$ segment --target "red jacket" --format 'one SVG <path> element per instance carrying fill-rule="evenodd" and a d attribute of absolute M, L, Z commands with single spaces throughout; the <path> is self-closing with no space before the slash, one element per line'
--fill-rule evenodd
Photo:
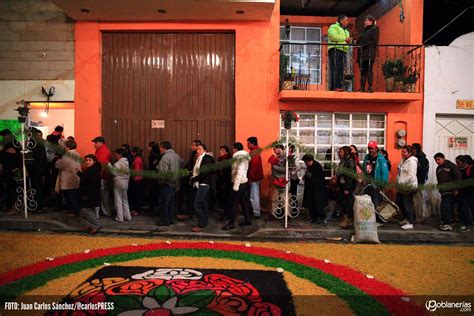
<path fill-rule="evenodd" d="M 261 149 L 258 147 L 253 147 L 255 148 L 251 148 L 251 152 L 250 153 L 251 159 L 249 163 L 248 174 L 247 173 L 248 181 L 251 182 L 258 182 L 262 180 L 263 180 L 263 169 L 261 155 Z"/>
<path fill-rule="evenodd" d="M 136 156 L 133 160 L 131 168 L 134 171 L 139 172 L 143 172 L 144 168 L 143 161 L 141 157 L 140 156 Z M 143 176 L 136 175 L 132 177 L 134 181 L 138 181 L 143 180 Z"/>
<path fill-rule="evenodd" d="M 97 148 L 95 155 L 98 161 L 102 166 L 103 170 L 111 160 L 111 153 L 107 146 L 104 143 L 98 150 Z M 102 174 L 102 179 L 107 179 L 107 172 L 103 171 Z"/>

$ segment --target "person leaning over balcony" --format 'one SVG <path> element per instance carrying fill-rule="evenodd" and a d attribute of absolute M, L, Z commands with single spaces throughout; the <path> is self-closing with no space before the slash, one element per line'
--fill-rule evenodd
<path fill-rule="evenodd" d="M 253 211 L 253 216 L 257 218 L 261 217 L 260 192 L 260 182 L 263 178 L 263 169 L 261 155 L 261 149 L 258 145 L 258 141 L 257 137 L 249 137 L 247 140 L 247 146 L 250 151 L 250 155 L 251 159 L 249 163 L 248 175 L 248 179 L 250 184 L 250 199 Z"/>
<path fill-rule="evenodd" d="M 471 214 L 474 210 L 474 184 L 471 182 L 474 181 L 474 168 L 468 161 L 468 157 L 461 155 L 456 158 L 456 164 L 460 171 L 463 182 L 464 180 L 463 186 L 459 191 L 459 202 L 458 206 L 461 223 L 460 232 L 470 232 L 469 226 L 470 227 L 472 223 L 472 214 Z M 465 182 L 470 181 L 470 185 Z"/>
<path fill-rule="evenodd" d="M 418 161 L 414 154 L 414 150 L 412 146 L 405 146 L 401 148 L 401 155 L 402 159 L 398 166 L 397 185 L 397 199 L 396 197 L 397 204 L 401 209 L 404 219 L 399 224 L 401 225 L 401 229 L 406 230 L 413 229 L 413 225 L 415 222 L 414 197 L 418 184 L 416 173 L 417 173 Z"/>
<path fill-rule="evenodd" d="M 453 217 L 454 199 L 458 194 L 457 186 L 462 178 L 460 171 L 455 164 L 445 158 L 444 154 L 440 153 L 435 153 L 434 158 L 438 166 L 436 170 L 436 174 L 438 183 L 438 189 L 441 195 L 441 204 L 440 208 L 441 214 L 441 220 L 442 222 L 438 228 L 443 231 L 453 231 Z"/>
<path fill-rule="evenodd" d="M 364 21 L 364 28 L 360 35 L 357 41 L 357 45 L 359 46 L 357 53 L 357 58 L 356 60 L 359 65 L 360 73 L 361 71 L 360 84 L 360 91 L 365 93 L 366 80 L 368 83 L 368 92 L 373 92 L 373 67 L 375 60 L 377 51 L 377 47 L 379 38 L 379 29 L 373 16 L 368 15 Z"/>
<path fill-rule="evenodd" d="M 233 146 L 233 159 L 231 176 L 232 180 L 232 189 L 233 189 L 231 198 L 232 202 L 232 206 L 229 213 L 229 222 L 221 230 L 229 230 L 235 228 L 236 210 L 239 203 L 241 206 L 245 220 L 238 225 L 241 226 L 252 225 L 250 214 L 251 204 L 250 205 L 249 187 L 247 175 L 250 160 L 250 156 L 243 148 L 242 143 L 236 142 Z"/>
<path fill-rule="evenodd" d="M 331 25 L 328 30 L 328 49 L 330 68 L 330 90 L 339 91 L 337 92 L 343 91 L 343 84 L 344 62 L 346 53 L 349 51 L 349 45 L 352 41 L 352 39 L 347 28 L 349 21 L 348 17 L 345 14 L 338 17 L 337 22 Z"/>
<path fill-rule="evenodd" d="M 348 228 L 352 226 L 353 220 L 353 207 L 355 199 L 354 198 L 354 191 L 356 188 L 356 164 L 354 160 L 351 155 L 351 150 L 349 146 L 342 146 L 338 151 L 340 162 L 336 174 L 338 184 L 339 188 L 339 199 L 338 199 L 341 203 L 341 208 L 343 211 L 343 219 L 339 225 L 342 229 Z"/>
<path fill-rule="evenodd" d="M 194 208 L 196 212 L 198 222 L 196 226 L 192 228 L 192 232 L 201 232 L 208 226 L 209 218 L 209 193 L 210 187 L 213 181 L 213 172 L 208 168 L 215 164 L 214 158 L 206 152 L 207 148 L 206 145 L 201 143 L 197 147 L 196 151 L 197 155 L 195 165 L 194 164 L 190 182 L 192 187 L 196 190 L 194 204 Z"/>

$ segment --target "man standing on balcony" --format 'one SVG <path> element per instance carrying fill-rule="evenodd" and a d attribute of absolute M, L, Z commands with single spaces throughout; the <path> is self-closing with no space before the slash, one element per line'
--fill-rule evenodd
<path fill-rule="evenodd" d="M 352 39 L 347 28 L 349 21 L 347 15 L 342 15 L 338 17 L 337 22 L 331 25 L 328 30 L 328 49 L 330 69 L 330 90 L 339 91 L 337 92 L 344 91 L 343 87 L 343 82 L 344 64 L 345 56 L 349 49 L 348 44 L 352 43 Z"/>

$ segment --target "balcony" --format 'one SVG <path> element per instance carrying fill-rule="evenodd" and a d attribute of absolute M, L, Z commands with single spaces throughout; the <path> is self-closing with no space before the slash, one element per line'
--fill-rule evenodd
<path fill-rule="evenodd" d="M 347 51 L 343 59 L 342 91 L 335 91 L 335 83 L 331 77 L 331 66 L 335 60 L 335 56 L 328 54 L 328 43 L 304 43 L 282 42 L 280 49 L 280 100 L 295 100 L 299 101 L 326 100 L 368 101 L 387 102 L 408 102 L 422 99 L 421 86 L 422 82 L 421 78 L 423 57 L 422 52 L 422 47 L 417 45 L 380 45 L 370 48 L 353 45 L 346 45 Z M 369 93 L 369 74 L 365 76 L 366 87 L 361 92 L 361 72 L 360 65 L 367 67 L 372 67 L 372 88 Z M 370 56 L 375 52 L 375 57 Z"/>

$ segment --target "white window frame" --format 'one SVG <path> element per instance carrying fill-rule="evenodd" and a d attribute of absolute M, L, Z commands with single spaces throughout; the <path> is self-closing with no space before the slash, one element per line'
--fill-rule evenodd
<path fill-rule="evenodd" d="M 326 163 L 331 163 L 331 176 L 335 175 L 335 170 L 334 166 L 339 163 L 339 159 L 337 155 L 337 150 L 343 146 L 355 145 L 359 150 L 359 156 L 362 163 L 364 157 L 367 152 L 367 144 L 371 140 L 370 136 L 370 132 L 383 132 L 383 142 L 378 141 L 378 147 L 382 149 L 386 148 L 387 134 L 387 113 L 379 113 L 365 112 L 363 113 L 357 112 L 300 112 L 296 111 L 300 119 L 302 115 L 310 115 L 314 116 L 314 126 L 307 126 L 301 127 L 301 120 L 292 124 L 292 128 L 289 135 L 293 134 L 299 144 L 307 148 L 311 148 L 315 156 L 315 159 L 319 161 L 323 167 Z M 310 130 L 314 131 L 314 140 L 313 144 L 301 143 L 300 140 L 300 130 Z M 366 131 L 367 142 L 362 144 L 353 143 L 352 131 Z M 335 143 L 335 131 L 347 130 L 349 134 L 349 143 Z M 336 116 L 341 114 L 345 115 L 349 115 L 349 128 L 345 127 L 336 127 Z M 318 147 L 329 148 L 331 149 L 331 161 L 323 159 L 317 156 L 317 151 Z M 366 127 L 353 127 L 353 115 L 366 115 Z M 332 116 L 331 127 L 318 127 L 318 116 L 321 115 Z M 319 145 L 317 131 L 330 131 L 330 140 L 328 144 L 320 144 Z M 370 127 L 371 119 L 372 115 L 383 116 L 384 128 L 374 127 Z M 280 134 L 284 136 L 285 134 L 283 124 L 281 120 L 280 127 Z M 283 115 L 284 111 L 280 113 Z"/>
<path fill-rule="evenodd" d="M 289 42 L 293 43 L 310 44 L 321 44 L 322 42 L 322 27 L 298 26 L 292 26 L 291 28 L 292 30 L 297 29 L 304 29 L 305 35 L 305 40 L 303 41 L 300 40 L 280 39 L 280 42 L 284 44 Z M 319 55 L 312 55 L 307 58 L 316 57 L 319 61 L 319 68 L 308 68 L 307 70 L 309 75 L 313 71 L 318 71 L 318 80 L 315 80 L 315 78 L 310 77 L 310 84 L 321 84 L 322 78 L 321 79 L 322 73 L 321 67 L 322 59 L 322 49 L 321 45 L 319 45 Z M 306 41 L 307 35 L 307 30 L 319 30 L 319 41 Z M 289 45 L 289 55 L 285 55 L 289 57 L 289 66 L 292 66 L 291 58 L 292 52 L 292 45 Z M 280 31 L 285 29 L 284 25 L 280 25 Z M 299 70 L 298 68 L 294 68 L 297 73 Z M 306 45 L 303 45 L 306 53 Z M 308 61 L 308 65 L 312 65 Z M 291 31 L 290 33 L 290 39 L 291 37 Z M 300 45 L 294 45 L 297 46 L 302 46 Z"/>

